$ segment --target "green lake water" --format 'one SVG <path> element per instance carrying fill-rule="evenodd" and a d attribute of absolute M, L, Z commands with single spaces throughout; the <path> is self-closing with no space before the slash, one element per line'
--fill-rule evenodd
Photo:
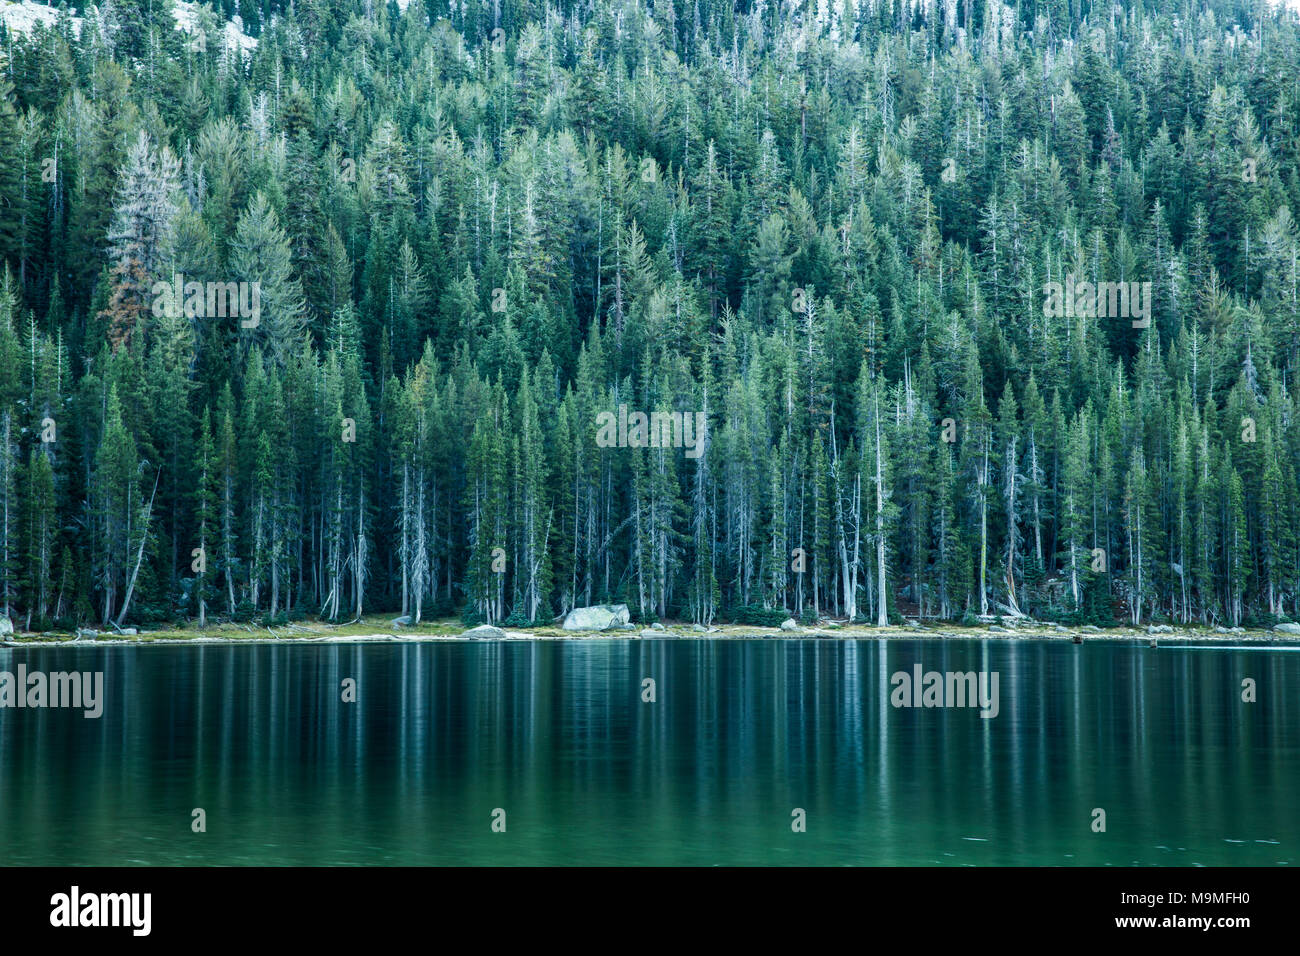
<path fill-rule="evenodd" d="M 522 864 L 1297 865 L 1300 861 L 1300 648 L 1149 648 L 1144 643 L 1007 641 L 603 640 L 0 648 L 0 671 L 104 671 L 104 715 L 89 720 L 78 710 L 0 709 L 0 863 L 45 865 Z M 997 671 L 1000 712 L 986 720 L 973 708 L 893 708 L 889 676 L 920 663 L 925 671 Z M 1242 679 L 1255 680 L 1257 702 L 1242 702 Z M 356 680 L 356 702 L 341 701 L 344 678 Z M 206 812 L 206 833 L 191 830 L 193 808 Z M 1092 832 L 1093 808 L 1106 811 L 1106 832 Z M 642 701 L 642 679 L 654 678 L 656 701 Z M 791 831 L 795 808 L 806 812 L 806 832 Z M 505 810 L 505 833 L 492 830 L 495 809 Z"/>

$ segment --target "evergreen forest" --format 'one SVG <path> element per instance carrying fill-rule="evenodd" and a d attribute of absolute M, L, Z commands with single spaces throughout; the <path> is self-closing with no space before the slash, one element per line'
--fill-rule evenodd
<path fill-rule="evenodd" d="M 593 603 L 626 603 L 637 622 L 985 621 L 1023 616 L 1066 623 L 1268 626 L 1300 615 L 1300 15 L 1263 0 L 594 0 L 225 0 L 198 6 L 165 0 L 112 0 L 0 27 L 0 601 L 16 630 L 355 619 L 376 614 L 530 626 Z M 698 450 L 669 441 L 597 441 L 602 414 L 703 421 Z M 1050 287 L 1147 289 L 1150 309 L 1139 321 L 1084 293 L 1049 309 Z"/>

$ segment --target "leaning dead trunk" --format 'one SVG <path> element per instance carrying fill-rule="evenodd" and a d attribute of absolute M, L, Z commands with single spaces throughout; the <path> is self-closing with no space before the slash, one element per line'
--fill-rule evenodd
<path fill-rule="evenodd" d="M 152 508 L 160 477 L 161 471 L 161 466 L 156 474 L 155 484 L 147 507 L 144 514 L 144 525 L 141 532 L 141 536 L 134 567 L 128 583 L 121 610 L 114 622 L 115 627 L 120 628 L 128 613 L 134 589 L 142 561 L 145 544 L 147 540 Z"/>

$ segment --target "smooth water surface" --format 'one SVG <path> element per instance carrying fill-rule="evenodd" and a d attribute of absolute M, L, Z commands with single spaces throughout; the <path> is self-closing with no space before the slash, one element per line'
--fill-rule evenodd
<path fill-rule="evenodd" d="M 7 864 L 586 864 L 1295 865 L 1300 859 L 1300 655 L 1280 648 L 1149 648 L 1143 644 L 1010 641 L 664 640 L 556 641 L 0 648 L 0 671 L 104 671 L 106 700 L 99 720 L 73 710 L 0 709 L 0 862 Z M 999 714 L 982 720 L 977 709 L 906 709 L 890 706 L 890 675 L 920 663 L 925 670 L 999 672 Z M 344 678 L 357 680 L 357 702 L 341 701 Z M 807 832 L 791 832 L 793 809 L 806 810 Z M 1242 679 L 1255 680 L 1257 703 L 1242 702 Z M 206 833 L 192 832 L 192 810 L 206 811 Z M 642 678 L 654 678 L 656 701 L 642 701 Z M 1106 832 L 1093 832 L 1093 808 L 1105 809 Z M 497 808 L 505 811 L 506 832 L 491 830 Z"/>

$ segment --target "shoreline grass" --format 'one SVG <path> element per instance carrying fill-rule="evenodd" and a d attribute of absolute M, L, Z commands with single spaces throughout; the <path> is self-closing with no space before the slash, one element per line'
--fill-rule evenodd
<path fill-rule="evenodd" d="M 855 640 L 894 639 L 1013 640 L 1141 640 L 1163 642 L 1177 640 L 1237 643 L 1300 643 L 1300 636 L 1263 628 L 1226 629 L 1209 626 L 1125 625 L 1108 628 L 1063 625 L 1047 622 L 967 626 L 942 622 L 893 625 L 883 627 L 827 621 L 793 630 L 737 624 L 718 624 L 701 632 L 689 622 L 663 622 L 662 630 L 639 624 L 599 631 L 566 631 L 556 625 L 529 627 L 499 627 L 503 634 L 486 638 L 465 636 L 470 629 L 456 618 L 445 618 L 403 626 L 395 625 L 390 617 L 378 615 L 344 623 L 298 622 L 275 626 L 221 622 L 200 629 L 197 625 L 171 626 L 123 634 L 116 631 L 46 632 L 15 633 L 0 643 L 7 647 L 165 644 L 314 643 L 377 641 L 486 640 L 788 640 L 792 639 Z"/>

